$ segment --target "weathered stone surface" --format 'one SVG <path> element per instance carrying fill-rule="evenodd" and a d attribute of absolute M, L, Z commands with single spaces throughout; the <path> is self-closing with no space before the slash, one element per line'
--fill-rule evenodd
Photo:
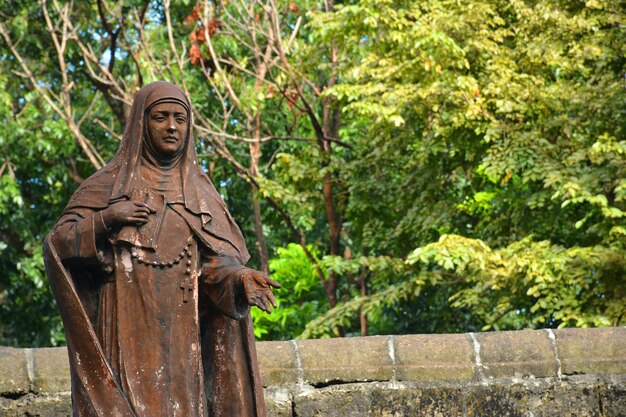
<path fill-rule="evenodd" d="M 559 358 L 561 363 L 561 370 L 563 375 L 600 373 L 607 374 L 626 374 L 626 328 L 621 328 L 583 329 L 570 329 L 554 330 Z"/>
<path fill-rule="evenodd" d="M 468 381 L 474 378 L 475 371 L 473 347 L 467 335 L 463 334 L 447 334 L 443 335 L 418 335 L 396 336 L 395 340 L 396 376 L 398 381 Z"/>
<path fill-rule="evenodd" d="M 431 388 L 419 388 L 412 386 L 404 386 L 398 389 L 377 386 L 371 388 L 370 399 L 370 408 L 368 416 L 389 417 L 387 416 L 401 417 L 463 417 L 463 391 L 461 387 Z"/>
<path fill-rule="evenodd" d="M 70 393 L 58 394 L 36 395 L 32 394 L 25 395 L 16 400 L 4 401 L 0 402 L 0 417 L 71 417 L 71 404 Z"/>
<path fill-rule="evenodd" d="M 324 385 L 338 381 L 345 382 L 368 381 L 387 381 L 393 378 L 393 366 L 389 351 L 387 337 L 374 337 L 362 337 L 298 341 L 297 344 L 304 371 L 304 382 L 313 385 Z"/>
<path fill-rule="evenodd" d="M 626 385 L 617 385 L 610 384 L 598 390 L 599 394 L 599 408 L 603 410 L 604 416 L 609 417 L 626 417 Z"/>
<path fill-rule="evenodd" d="M 471 387 L 466 390 L 466 400 L 467 417 L 497 416 L 500 417 L 523 417 L 527 416 L 528 406 L 528 394 L 526 388 L 522 385 L 517 384 L 510 386 L 500 386 L 496 385 L 486 386 L 477 386 Z"/>
<path fill-rule="evenodd" d="M 421 388 L 416 386 L 406 385 L 394 386 L 390 384 L 378 384 L 353 384 L 329 387 L 311 392 L 297 398 L 295 405 L 295 415 L 300 417 L 338 416 L 363 417 L 367 416 L 422 417 L 438 416 L 443 417 L 479 416 L 525 416 L 526 406 L 523 402 L 526 397 L 513 394 L 509 390 L 490 387 L 472 387 L 465 389 L 458 387 Z M 519 391 L 524 392 L 524 388 L 520 386 Z"/>
<path fill-rule="evenodd" d="M 294 415 L 298 417 L 315 417 L 342 416 L 359 417 L 368 415 L 371 400 L 369 391 L 358 385 L 348 384 L 343 385 L 333 386 L 315 390 L 300 394 L 294 397 L 295 406 L 294 409 Z"/>
<path fill-rule="evenodd" d="M 37 393 L 42 392 L 62 392 L 71 390 L 69 362 L 66 348 L 43 348 L 33 350 L 34 366 L 34 375 L 33 392 Z"/>
<path fill-rule="evenodd" d="M 20 394 L 29 392 L 29 380 L 26 357 L 23 349 L 19 349 L 4 347 L 0 347 L 0 394 Z"/>
<path fill-rule="evenodd" d="M 257 343 L 257 352 L 258 362 L 261 374 L 261 378 L 263 386 L 278 386 L 298 383 L 298 373 L 294 348 L 294 342 L 288 342 L 269 342 Z"/>
<path fill-rule="evenodd" d="M 523 383 L 510 384 L 495 381 L 491 384 L 473 383 L 459 383 L 434 386 L 423 386 L 416 383 L 367 383 L 345 384 L 316 389 L 310 386 L 296 386 L 266 389 L 268 417 L 307 417 L 311 416 L 350 417 L 515 417 L 626 417 L 626 378 L 617 380 L 613 383 L 597 382 L 585 375 L 572 382 L 547 379 L 528 380 Z M 71 415 L 69 393 L 59 395 L 49 394 L 26 394 L 14 400 L 0 397 L 0 417 L 29 417 L 38 416 L 63 417 Z"/>
<path fill-rule="evenodd" d="M 551 417 L 556 416 L 579 417 L 610 417 L 615 415 L 602 413 L 599 401 L 598 393 L 604 389 L 590 384 L 590 386 L 578 386 L 573 384 L 561 383 L 557 385 L 539 390 L 535 390 L 530 406 L 531 411 L 535 417 Z"/>
<path fill-rule="evenodd" d="M 292 417 L 292 409 L 291 392 L 286 388 L 265 388 L 265 398 L 267 409 L 267 413 L 268 417 Z"/>
<path fill-rule="evenodd" d="M 558 367 L 554 350 L 547 331 L 523 330 L 519 331 L 480 333 L 475 335 L 480 347 L 480 357 L 483 367 L 485 377 L 501 378 L 542 377 L 556 377 Z"/>

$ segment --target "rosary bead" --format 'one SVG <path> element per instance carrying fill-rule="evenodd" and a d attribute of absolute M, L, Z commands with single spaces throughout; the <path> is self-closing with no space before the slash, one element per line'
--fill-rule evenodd
<path fill-rule="evenodd" d="M 176 258 L 167 262 L 163 261 L 150 260 L 145 258 L 140 254 L 134 246 L 131 250 L 131 258 L 136 259 L 140 263 L 144 264 L 148 266 L 164 268 L 165 266 L 170 267 L 181 262 L 185 256 L 186 253 L 189 258 L 192 256 L 190 252 L 191 243 L 193 238 L 191 235 L 187 240 L 187 242 L 183 248 L 183 250 L 178 254 Z M 191 265 L 191 261 L 187 261 L 187 266 Z"/>

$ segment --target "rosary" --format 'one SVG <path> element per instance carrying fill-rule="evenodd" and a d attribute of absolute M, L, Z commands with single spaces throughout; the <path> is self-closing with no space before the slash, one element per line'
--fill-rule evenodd
<path fill-rule="evenodd" d="M 136 248 L 133 248 L 131 252 L 131 257 L 141 263 L 147 266 L 162 268 L 168 267 L 169 268 L 180 263 L 187 256 L 186 264 L 187 268 L 186 268 L 184 280 L 180 284 L 179 288 L 183 290 L 183 302 L 188 303 L 188 292 L 192 292 L 194 288 L 193 282 L 190 280 L 192 261 L 192 254 L 190 250 L 193 237 L 193 235 L 188 238 L 182 251 L 178 254 L 176 258 L 168 262 L 155 260 L 151 261 L 145 258 L 137 252 Z"/>

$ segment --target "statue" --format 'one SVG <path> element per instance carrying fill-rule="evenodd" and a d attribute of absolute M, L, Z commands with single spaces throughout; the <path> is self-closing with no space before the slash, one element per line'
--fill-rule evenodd
<path fill-rule="evenodd" d="M 265 416 L 265 407 L 257 363 L 252 325 L 249 312 L 252 305 L 269 313 L 276 303 L 270 287 L 281 287 L 262 273 L 244 266 L 249 256 L 241 233 L 209 179 L 198 164 L 194 144 L 190 101 L 178 87 L 166 82 L 155 82 L 144 87 L 137 93 L 120 147 L 111 161 L 80 185 L 44 243 L 46 270 L 64 322 L 70 359 L 74 416 L 183 417 L 224 417 Z"/>

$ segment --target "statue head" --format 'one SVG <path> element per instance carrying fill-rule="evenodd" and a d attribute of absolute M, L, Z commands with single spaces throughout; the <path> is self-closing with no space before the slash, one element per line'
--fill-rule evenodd
<path fill-rule="evenodd" d="M 119 170 L 111 195 L 111 200 L 129 196 L 136 187 L 135 181 L 140 181 L 141 174 L 139 168 L 143 161 L 163 169 L 180 168 L 184 183 L 190 176 L 203 175 L 197 163 L 192 128 L 192 120 L 191 105 L 189 99 L 179 87 L 169 82 L 157 81 L 142 87 L 135 96 L 123 138 L 117 153 L 104 170 Z"/>
<path fill-rule="evenodd" d="M 182 150 L 187 140 L 187 134 L 189 126 L 188 121 L 188 111 L 181 103 L 173 100 L 164 99 L 154 104 L 146 110 L 146 136 L 144 139 L 144 143 L 150 150 L 162 158 L 169 158 L 178 156 Z"/>
<path fill-rule="evenodd" d="M 141 139 L 144 158 L 158 163 L 162 165 L 170 165 L 180 159 L 189 140 L 190 120 L 191 119 L 189 101 L 180 88 L 171 83 L 163 82 L 157 82 L 141 88 L 134 102 L 142 104 L 143 115 L 142 120 L 144 128 L 142 138 L 134 137 L 135 141 Z"/>

